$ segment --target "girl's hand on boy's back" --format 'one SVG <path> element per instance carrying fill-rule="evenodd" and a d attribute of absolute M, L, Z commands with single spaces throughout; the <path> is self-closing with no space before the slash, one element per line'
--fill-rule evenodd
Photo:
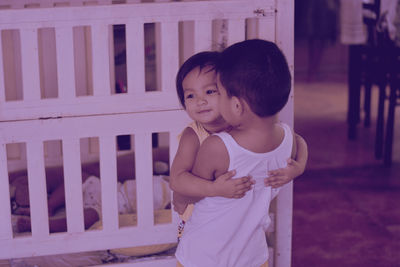
<path fill-rule="evenodd" d="M 213 181 L 213 186 L 215 194 L 212 195 L 219 196 L 229 198 L 242 198 L 245 194 L 245 193 L 251 189 L 253 184 L 255 183 L 251 176 L 247 176 L 239 178 L 231 179 L 236 173 L 235 169 L 227 172 L 216 178 L 214 182 Z"/>
<path fill-rule="evenodd" d="M 296 177 L 301 175 L 304 171 L 304 169 L 303 165 L 291 158 L 287 160 L 287 167 L 274 170 L 268 172 L 269 177 L 265 178 L 264 182 L 266 186 L 270 186 L 273 188 L 277 188 L 282 186 L 291 181 Z"/>

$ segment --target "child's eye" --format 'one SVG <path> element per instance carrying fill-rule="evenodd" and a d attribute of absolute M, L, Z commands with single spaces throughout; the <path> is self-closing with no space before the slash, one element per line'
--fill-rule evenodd
<path fill-rule="evenodd" d="M 187 94 L 185 97 L 185 99 L 189 99 L 194 98 L 194 94 Z"/>
<path fill-rule="evenodd" d="M 218 90 L 216 89 L 209 89 L 205 92 L 208 94 L 213 94 L 218 93 Z"/>

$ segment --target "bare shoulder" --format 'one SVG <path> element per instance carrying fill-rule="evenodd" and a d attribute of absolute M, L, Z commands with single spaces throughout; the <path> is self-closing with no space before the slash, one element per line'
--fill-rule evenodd
<path fill-rule="evenodd" d="M 222 140 L 217 136 L 212 135 L 206 138 L 201 145 L 198 153 L 196 159 L 196 163 L 194 168 L 194 172 L 198 173 L 202 177 L 210 179 L 215 178 L 215 175 L 227 172 L 229 165 L 229 157 L 228 152 Z"/>
<path fill-rule="evenodd" d="M 219 136 L 211 135 L 204 140 L 200 147 L 201 150 L 207 150 L 205 151 L 210 152 L 216 153 L 218 154 L 223 152 L 225 148 L 225 152 L 226 150 L 226 149 L 225 145 Z"/>

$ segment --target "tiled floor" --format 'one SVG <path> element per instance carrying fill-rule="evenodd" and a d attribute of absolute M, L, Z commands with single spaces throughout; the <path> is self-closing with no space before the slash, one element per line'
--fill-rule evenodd
<path fill-rule="evenodd" d="M 400 266 L 400 115 L 400 107 L 397 107 L 394 144 L 393 163 L 391 168 L 384 168 L 382 161 L 374 159 L 375 120 L 373 118 L 371 128 L 365 129 L 360 124 L 358 140 L 352 141 L 347 139 L 346 113 L 347 109 L 347 87 L 345 82 L 331 82 L 326 81 L 309 83 L 295 81 L 295 130 L 307 140 L 309 147 L 309 159 L 306 172 L 294 182 L 293 250 L 292 267 L 369 266 L 389 267 Z M 373 92 L 373 112 L 376 113 L 377 92 Z"/>

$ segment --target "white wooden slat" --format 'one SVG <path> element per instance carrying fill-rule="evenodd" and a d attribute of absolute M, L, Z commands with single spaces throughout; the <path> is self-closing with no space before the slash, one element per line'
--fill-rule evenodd
<path fill-rule="evenodd" d="M 275 17 L 261 17 L 263 18 L 259 18 L 258 33 L 258 38 L 259 38 L 274 42 L 276 41 L 276 24 Z"/>
<path fill-rule="evenodd" d="M 75 95 L 75 83 L 74 60 L 74 54 L 73 35 L 73 31 L 72 27 L 59 27 L 55 29 L 56 41 L 57 71 L 58 82 L 59 98 L 63 99 L 68 98 L 73 98 Z"/>
<path fill-rule="evenodd" d="M 0 209 L 0 240 L 5 239 L 12 239 L 11 213 L 11 209 L 9 203 L 10 199 L 9 182 L 8 170 L 7 165 L 7 161 L 6 144 L 1 144 L 0 149 L 0 203 L 2 203 L 2 207 Z"/>
<path fill-rule="evenodd" d="M 212 21 L 210 20 L 203 20 L 199 21 L 195 21 L 194 26 L 194 49 L 195 53 L 212 49 Z"/>
<path fill-rule="evenodd" d="M 82 232 L 84 231 L 83 203 L 82 198 L 82 176 L 80 154 L 80 140 L 77 138 L 66 138 L 62 140 L 63 161 L 64 173 L 65 196 L 67 221 L 67 229 L 69 233 Z"/>
<path fill-rule="evenodd" d="M 175 90 L 175 78 L 179 65 L 179 55 L 178 48 L 179 50 L 178 22 L 162 22 L 160 28 L 161 26 L 161 90 L 168 93 L 173 94 Z"/>
<path fill-rule="evenodd" d="M 45 172 L 43 142 L 39 141 L 27 141 L 27 160 L 28 176 L 29 196 L 31 216 L 32 236 L 36 238 L 37 237 L 42 237 L 48 236 L 49 232 L 47 200 L 46 177 Z"/>
<path fill-rule="evenodd" d="M 282 187 L 277 197 L 276 207 L 277 211 L 276 215 L 275 232 L 275 253 L 274 258 L 276 267 L 282 267 L 291 266 L 292 231 L 293 202 L 293 182 L 291 182 Z"/>
<path fill-rule="evenodd" d="M 5 86 L 4 74 L 3 51 L 3 45 L 2 35 L 0 31 L 0 106 L 2 102 L 5 102 L 6 95 Z"/>
<path fill-rule="evenodd" d="M 22 72 L 23 90 L 23 96 L 24 100 L 36 100 L 40 99 L 40 83 L 39 66 L 38 43 L 38 38 L 37 29 L 20 29 L 21 47 Z"/>
<path fill-rule="evenodd" d="M 144 42 L 144 27 L 143 23 L 139 22 L 130 22 L 126 24 L 126 51 L 127 73 L 127 93 L 131 95 L 136 94 L 144 94 L 145 88 L 145 60 L 144 49 L 145 51 Z"/>
<path fill-rule="evenodd" d="M 250 18 L 246 20 L 246 39 L 253 39 L 258 38 L 258 19 L 256 18 Z"/>
<path fill-rule="evenodd" d="M 138 227 L 148 227 L 154 225 L 154 217 L 153 212 L 154 208 L 153 199 L 153 186 L 152 163 L 152 154 L 151 133 L 147 132 L 148 133 L 135 133 L 135 150 L 141 153 L 135 153 L 136 178 L 137 202 Z"/>
<path fill-rule="evenodd" d="M 291 182 L 282 188 L 278 196 L 277 201 L 276 229 L 275 267 L 285 267 L 291 265 L 292 235 L 293 198 L 293 183 Z M 275 41 L 282 50 L 286 57 L 292 76 L 293 77 L 294 71 L 294 0 L 283 0 L 278 2 L 277 0 L 275 30 Z M 292 77 L 292 91 L 288 102 L 280 114 L 280 119 L 293 127 L 293 79 Z"/>
<path fill-rule="evenodd" d="M 110 81 L 109 43 L 109 24 L 93 24 L 91 27 L 92 52 L 93 84 L 94 96 L 107 96 L 111 94 Z"/>
<path fill-rule="evenodd" d="M 169 142 L 169 157 L 170 159 L 174 159 L 178 148 L 179 143 L 179 139 L 177 137 L 182 133 L 183 129 L 183 128 L 176 127 L 176 128 L 171 129 L 169 136 L 170 137 Z M 172 217 L 172 223 L 176 225 L 180 222 L 181 218 L 180 220 L 179 214 L 174 211 L 173 210 Z M 171 199 L 173 199 L 173 192 L 171 189 Z M 170 160 L 170 170 L 171 168 L 171 167 L 173 160 Z"/>
<path fill-rule="evenodd" d="M 72 253 L 86 251 L 104 250 L 125 247 L 129 247 L 153 245 L 161 244 L 176 243 L 176 225 L 170 224 L 160 224 L 153 227 L 140 228 L 136 227 L 123 227 L 115 231 L 109 232 L 97 230 L 86 231 L 82 233 L 59 233 L 50 235 L 39 240 L 36 238 L 21 235 L 11 240 L 0 240 L 0 259 L 17 258 L 31 256 L 50 255 Z"/>
<path fill-rule="evenodd" d="M 139 126 L 146 127 L 146 132 L 164 132 L 176 128 L 182 130 L 191 121 L 185 111 L 181 110 L 164 111 L 158 111 L 138 113 L 118 114 L 96 116 L 95 118 L 90 116 L 64 118 L 60 119 L 38 120 L 32 120 L 13 122 L 1 122 L 0 127 L 2 135 L 3 143 L 22 142 L 28 138 L 44 139 L 48 140 L 63 139 L 66 137 L 73 137 L 77 134 L 76 130 L 78 129 L 80 138 L 98 136 L 99 132 L 103 135 L 121 135 L 133 133 L 137 131 Z"/>
<path fill-rule="evenodd" d="M 119 263 L 111 264 L 107 264 L 107 266 L 129 267 L 161 267 L 159 266 L 166 267 L 176 267 L 177 261 L 175 257 L 171 256 L 167 258 L 164 257 L 160 259 L 154 258 L 156 259 L 146 260 L 147 261 L 140 260 L 136 261 L 138 262 Z M 99 267 L 104 265 L 94 265 L 96 266 L 91 266 L 94 267 Z"/>
<path fill-rule="evenodd" d="M 102 222 L 104 231 L 113 231 L 118 229 L 118 213 L 117 190 L 117 176 L 116 153 L 116 136 L 99 136 L 100 156 L 100 171 L 102 212 Z"/>
<path fill-rule="evenodd" d="M 245 20 L 243 19 L 230 19 L 226 22 L 228 23 L 228 28 L 227 45 L 229 46 L 237 42 L 243 41 L 245 38 Z"/>

